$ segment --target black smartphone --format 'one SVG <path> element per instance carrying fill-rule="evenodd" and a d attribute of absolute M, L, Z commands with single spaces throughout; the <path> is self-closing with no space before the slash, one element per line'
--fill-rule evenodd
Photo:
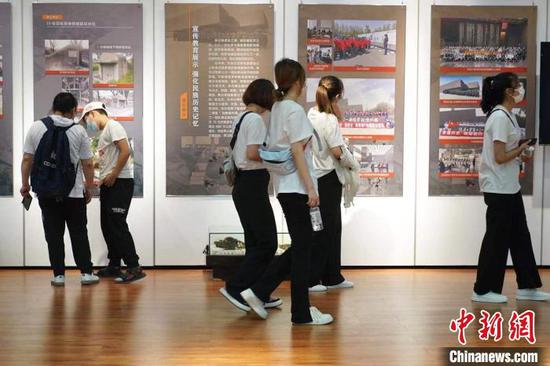
<path fill-rule="evenodd" d="M 29 194 L 23 197 L 22 203 L 25 209 L 28 211 L 30 208 L 31 203 L 33 199 L 31 195 Z"/>
<path fill-rule="evenodd" d="M 528 139 L 523 139 L 519 141 L 519 145 L 521 145 L 526 142 L 529 141 L 528 145 L 530 146 L 534 146 L 537 143 L 538 139 L 536 138 L 526 138 Z"/>

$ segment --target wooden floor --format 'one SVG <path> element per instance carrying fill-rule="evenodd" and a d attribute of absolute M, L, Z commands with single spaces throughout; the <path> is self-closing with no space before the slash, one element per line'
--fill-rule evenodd
<path fill-rule="evenodd" d="M 217 293 L 223 282 L 211 280 L 209 272 L 200 270 L 149 270 L 146 280 L 132 285 L 118 285 L 105 281 L 93 287 L 81 287 L 77 273 L 70 270 L 65 288 L 52 288 L 49 283 L 51 272 L 44 270 L 0 270 L 0 365 L 7 365 L 306 365 L 441 365 L 441 347 L 458 347 L 456 336 L 448 332 L 450 319 L 457 317 L 460 308 L 465 307 L 478 317 L 481 309 L 503 311 L 506 323 L 511 311 L 536 310 L 538 347 L 550 347 L 550 303 L 516 302 L 512 297 L 507 305 L 500 306 L 474 305 L 469 300 L 475 274 L 472 270 L 424 269 L 347 270 L 344 275 L 357 285 L 354 289 L 311 295 L 311 302 L 322 310 L 333 314 L 336 320 L 332 325 L 322 327 L 292 326 L 290 322 L 290 302 L 288 284 L 284 285 L 275 293 L 285 301 L 282 310 L 272 310 L 266 322 L 237 310 Z M 492 344 L 476 341 L 478 326 L 472 325 L 468 330 L 469 346 Z M 515 275 L 508 271 L 504 293 L 511 296 L 515 290 Z M 550 270 L 541 270 L 541 274 L 550 289 Z M 511 346 L 510 341 L 501 341 L 498 346 Z M 512 345 L 524 346 L 528 344 L 522 341 Z"/>

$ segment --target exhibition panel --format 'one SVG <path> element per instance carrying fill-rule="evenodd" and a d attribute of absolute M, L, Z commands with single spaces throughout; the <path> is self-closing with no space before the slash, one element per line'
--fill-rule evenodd
<path fill-rule="evenodd" d="M 243 232 L 230 195 L 231 189 L 225 183 L 225 179 L 220 169 L 227 154 L 232 121 L 242 108 L 241 95 L 249 82 L 258 77 L 271 79 L 274 60 L 283 57 L 282 46 L 283 1 L 227 1 L 222 4 L 208 2 L 174 2 L 156 1 L 155 6 L 155 59 L 157 65 L 167 65 L 155 69 L 156 119 L 166 123 L 156 123 L 155 206 L 155 264 L 160 265 L 205 265 L 204 250 L 209 241 L 210 234 Z M 285 232 L 278 203 L 274 198 L 272 202 L 279 231 Z"/>
<path fill-rule="evenodd" d="M 347 265 L 414 265 L 415 211 L 416 120 L 417 90 L 416 86 L 418 7 L 416 2 L 386 1 L 383 6 L 377 1 L 346 1 L 346 5 L 332 1 L 315 1 L 289 2 L 286 7 L 286 34 L 299 34 L 298 38 L 286 36 L 285 41 L 285 54 L 302 62 L 311 80 L 329 74 L 341 76 L 348 85 L 344 85 L 344 99 L 353 98 L 360 103 L 350 108 L 349 117 L 360 123 L 359 118 L 367 117 L 366 123 L 385 118 L 387 113 L 367 112 L 375 116 L 366 116 L 362 113 L 352 113 L 360 107 L 370 109 L 380 103 L 395 115 L 394 127 L 389 124 L 355 125 L 361 129 L 347 129 L 352 141 L 360 145 L 362 140 L 366 142 L 360 149 L 366 153 L 360 157 L 370 159 L 369 148 L 378 153 L 369 163 L 363 162 L 363 177 L 362 196 L 356 198 L 352 207 L 343 211 L 342 262 Z M 323 65 L 320 59 L 307 66 L 307 48 L 315 49 L 315 43 L 327 43 L 322 45 L 325 50 L 331 43 L 331 49 L 336 49 L 336 32 L 349 39 L 355 30 L 356 39 L 372 40 L 369 48 L 360 50 L 334 55 L 332 65 Z M 333 34 L 332 42 L 317 40 L 318 36 L 308 38 L 308 19 L 311 30 L 319 24 L 340 27 Z M 376 96 L 360 93 L 361 85 L 376 91 Z M 384 158 L 383 152 L 393 155 L 392 161 L 374 162 Z M 393 179 L 384 171 L 386 164 L 394 169 Z M 384 49 L 384 36 L 388 34 L 387 50 Z M 391 51 L 392 44 L 396 45 L 396 52 Z M 375 32 L 378 26 L 383 33 Z M 318 67 L 326 70 L 315 71 Z M 304 105 L 308 104 L 304 97 Z"/>
<path fill-rule="evenodd" d="M 21 46 L 21 26 L 16 26 L 21 18 L 21 6 L 19 2 L 12 3 L 1 0 L 0 5 L 0 73 L 0 108 L 2 116 L 0 120 L 0 214 L 2 220 L 2 230 L 0 230 L 0 266 L 20 266 L 24 265 L 23 216 L 19 191 L 20 174 L 18 168 L 21 157 L 22 142 L 20 138 L 22 134 L 21 115 L 23 109 L 21 95 L 22 86 L 20 81 L 22 77 Z"/>
<path fill-rule="evenodd" d="M 129 1 L 123 1 L 118 4 L 93 2 L 76 4 L 45 2 L 39 4 L 23 3 L 23 22 L 34 25 L 24 30 L 25 69 L 35 70 L 25 75 L 24 82 L 25 107 L 24 114 L 26 132 L 34 120 L 48 114 L 53 97 L 57 92 L 68 91 L 77 97 L 79 111 L 90 100 L 100 100 L 105 104 L 112 118 L 121 122 L 128 134 L 135 168 L 135 192 L 128 220 L 134 236 L 138 252 L 144 265 L 154 264 L 153 185 L 153 75 L 143 70 L 153 70 L 153 55 L 149 52 L 143 54 L 143 43 L 152 44 L 153 18 L 144 16 L 146 8 L 152 11 L 153 2 L 138 3 Z M 26 265 L 43 265 L 47 263 L 47 254 L 38 204 L 33 204 L 30 211 L 25 214 L 25 241 Z M 88 209 L 88 230 L 95 265 L 105 264 L 107 251 L 100 226 L 99 198 L 94 198 Z M 72 265 L 71 247 L 67 246 L 67 263 Z M 93 151 L 98 137 L 90 135 Z M 69 238 L 66 234 L 66 244 Z"/>
<path fill-rule="evenodd" d="M 539 42 L 546 38 L 546 1 L 518 1 L 504 1 L 505 8 L 488 1 L 437 1 L 435 5 L 432 1 L 422 0 L 420 4 L 419 33 L 419 89 L 433 92 L 419 94 L 418 134 L 416 260 L 416 265 L 476 265 L 484 230 L 486 206 L 480 196 L 476 170 L 480 163 L 475 149 L 481 150 L 479 135 L 483 133 L 483 120 L 476 109 L 481 90 L 475 90 L 477 85 L 482 86 L 483 76 L 495 75 L 504 70 L 517 72 L 527 91 L 527 103 L 517 110 L 524 119 L 527 134 L 536 135 L 536 98 Z M 524 202 L 536 259 L 540 264 L 542 239 L 542 161 L 543 147 L 538 146 L 532 166 L 527 165 L 521 183 L 525 190 Z M 506 47 L 505 40 L 517 46 Z M 488 46 L 479 46 L 484 41 Z"/>

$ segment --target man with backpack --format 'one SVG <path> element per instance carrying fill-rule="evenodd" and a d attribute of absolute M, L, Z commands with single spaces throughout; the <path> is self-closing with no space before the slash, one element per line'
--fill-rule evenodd
<path fill-rule="evenodd" d="M 22 185 L 20 192 L 23 197 L 30 195 L 30 190 L 36 193 L 42 213 L 43 226 L 48 247 L 50 261 L 54 274 L 51 284 L 55 286 L 65 286 L 64 239 L 65 223 L 69 230 L 75 263 L 81 272 L 81 285 L 87 285 L 99 283 L 99 278 L 93 274 L 90 248 L 87 231 L 87 216 L 86 205 L 91 199 L 90 189 L 93 185 L 93 161 L 89 138 L 84 128 L 73 121 L 77 112 L 77 101 L 71 93 L 59 93 L 54 99 L 52 108 L 53 114 L 33 123 L 25 139 L 23 160 L 21 165 Z"/>
<path fill-rule="evenodd" d="M 101 102 L 91 102 L 85 106 L 82 115 L 82 120 L 86 122 L 88 130 L 93 133 L 100 132 L 98 143 L 99 166 L 100 174 L 101 228 L 107 245 L 109 262 L 108 266 L 96 272 L 99 277 L 113 277 L 117 283 L 130 283 L 143 279 L 146 275 L 140 266 L 134 242 L 127 223 L 127 217 L 134 191 L 134 177 L 132 152 L 126 132 L 122 125 L 109 117 L 105 105 Z M 125 272 L 121 272 L 121 263 L 122 259 L 128 268 Z"/>

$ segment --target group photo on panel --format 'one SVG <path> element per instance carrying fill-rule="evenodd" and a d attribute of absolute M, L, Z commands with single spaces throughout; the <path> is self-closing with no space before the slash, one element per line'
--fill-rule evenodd
<path fill-rule="evenodd" d="M 315 94 L 315 105 L 306 112 L 299 101 L 306 84 L 306 72 L 299 62 L 286 58 L 277 62 L 274 69 L 274 83 L 266 79 L 253 80 L 242 93 L 243 110 L 235 117 L 232 125 L 231 154 L 222 166 L 236 211 L 244 232 L 246 253 L 238 269 L 219 290 L 220 294 L 239 310 L 254 313 L 263 320 L 269 317 L 268 309 L 280 307 L 283 301 L 276 296 L 276 290 L 285 279 L 290 278 L 291 322 L 297 325 L 324 325 L 333 322 L 334 317 L 311 304 L 309 293 L 339 291 L 353 288 L 354 284 L 343 276 L 341 267 L 342 237 L 342 205 L 350 207 L 358 190 L 360 164 L 348 148 L 340 127 L 342 113 L 339 104 L 346 92 L 342 80 L 332 75 L 321 76 Z M 90 101 L 77 119 L 77 101 L 71 93 L 63 92 L 54 96 L 50 114 L 33 123 L 26 135 L 21 166 L 22 182 L 20 192 L 28 209 L 34 192 L 42 214 L 43 229 L 53 273 L 52 286 L 63 286 L 65 282 L 64 231 L 68 229 L 75 262 L 81 273 L 81 285 L 97 284 L 101 278 L 110 278 L 117 283 L 126 284 L 145 278 L 127 220 L 134 191 L 132 152 L 124 126 L 109 117 L 109 111 L 101 101 Z M 522 162 L 532 159 L 535 139 L 525 139 L 512 109 L 524 99 L 525 88 L 515 73 L 501 73 L 484 79 L 480 106 L 487 118 L 479 172 L 479 184 L 486 206 L 486 230 L 480 250 L 472 301 L 486 303 L 504 303 L 508 298 L 502 293 L 507 257 L 511 254 L 518 287 L 515 297 L 519 300 L 550 300 L 550 294 L 539 290 L 542 286 L 535 259 L 523 203 L 518 173 Z M 99 185 L 100 224 L 108 253 L 108 265 L 94 273 L 88 236 L 87 207 Z M 271 190 L 282 208 L 292 243 L 280 256 L 275 256 L 278 246 L 277 227 L 270 197 Z M 89 137 L 98 137 L 98 160 L 93 157 Z M 99 168 L 99 182 L 94 182 L 94 171 Z"/>

